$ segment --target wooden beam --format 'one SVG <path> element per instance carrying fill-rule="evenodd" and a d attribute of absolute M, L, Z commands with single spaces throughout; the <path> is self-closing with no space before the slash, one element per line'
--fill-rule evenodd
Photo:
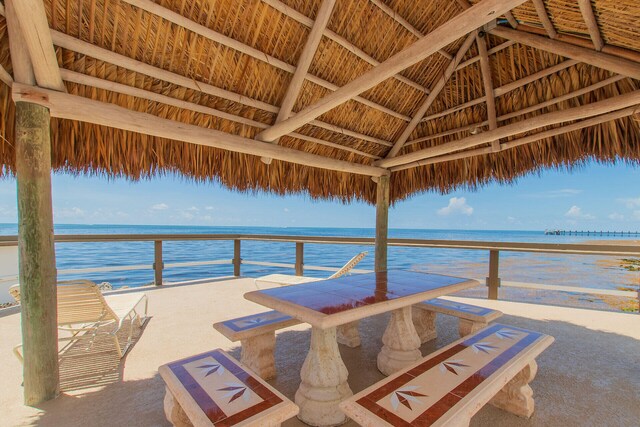
<path fill-rule="evenodd" d="M 269 142 L 298 128 L 357 95 L 375 86 L 398 73 L 406 68 L 423 60 L 439 49 L 453 42 L 463 35 L 492 20 L 495 16 L 499 15 L 524 2 L 525 0 L 484 0 L 457 16 L 456 16 L 413 44 L 339 89 L 307 107 L 294 116 L 275 125 L 263 133 L 263 138 Z"/>
<path fill-rule="evenodd" d="M 36 85 L 35 76 L 29 53 L 27 49 L 20 24 L 14 10 L 13 5 L 14 0 L 5 0 L 5 7 L 4 14 L 6 22 L 9 39 L 10 53 L 13 72 L 14 80 L 20 83 L 31 85 Z"/>
<path fill-rule="evenodd" d="M 570 121 L 592 117 L 601 114 L 635 105 L 640 103 L 640 89 L 632 92 L 620 95 L 601 101 L 573 108 L 544 114 L 515 123 L 500 127 L 494 130 L 481 133 L 433 147 L 423 149 L 391 159 L 383 159 L 374 163 L 375 165 L 388 168 L 446 154 L 484 144 L 493 140 L 508 137 L 543 127 Z"/>
<path fill-rule="evenodd" d="M 579 61 L 573 60 L 567 60 L 560 63 L 537 72 L 500 87 L 494 89 L 494 95 L 498 97 L 534 81 L 575 65 L 579 63 Z M 467 102 L 433 114 L 424 118 L 423 121 L 427 121 L 432 120 L 481 103 L 485 101 L 485 96 Z"/>
<path fill-rule="evenodd" d="M 376 227 L 375 250 L 375 256 L 374 267 L 376 272 L 382 272 L 387 271 L 387 258 L 388 236 L 388 216 L 390 201 L 390 181 L 389 176 L 382 176 L 377 180 L 376 201 Z"/>
<path fill-rule="evenodd" d="M 516 29 L 519 25 L 518 21 L 516 20 L 511 11 L 507 12 L 506 12 L 504 16 L 512 27 L 512 28 Z"/>
<path fill-rule="evenodd" d="M 312 27 L 304 47 L 298 60 L 297 67 L 288 87 L 276 118 L 275 123 L 278 123 L 290 117 L 293 108 L 303 84 L 309 68 L 314 57 L 322 37 L 323 32 L 328 24 L 336 0 L 323 0 L 316 16 L 316 19 Z M 262 141 L 261 132 L 255 138 Z M 273 144 L 279 141 L 274 139 Z"/>
<path fill-rule="evenodd" d="M 512 41 L 506 41 L 495 47 L 488 50 L 488 54 L 491 55 L 507 48 L 516 43 Z M 479 61 L 480 59 L 479 55 L 478 55 L 459 64 L 455 71 L 457 71 L 466 67 L 474 63 Z"/>
<path fill-rule="evenodd" d="M 160 118 L 149 114 L 137 112 L 115 105 L 101 102 L 82 97 L 14 83 L 13 90 L 13 99 L 17 102 L 30 102 L 49 107 L 52 117 L 81 121 L 128 131 L 236 152 L 252 155 L 270 157 L 274 159 L 324 169 L 370 176 L 381 176 L 389 174 L 387 170 L 367 165 L 332 159 L 272 144 L 265 143 L 215 130 Z"/>
<path fill-rule="evenodd" d="M 19 0 L 12 3 L 15 14 L 20 24 L 20 28 L 32 63 L 36 80 L 39 86 L 60 91 L 67 91 L 61 79 L 56 55 L 54 50 L 43 2 L 39 0 Z"/>
<path fill-rule="evenodd" d="M 491 30 L 491 34 L 545 51 L 583 62 L 596 67 L 637 79 L 640 79 L 640 63 L 631 60 L 586 48 L 558 40 L 552 40 L 548 38 L 534 34 L 529 33 L 521 30 L 522 26 L 517 30 L 501 26 Z"/>
<path fill-rule="evenodd" d="M 324 31 L 324 36 L 337 43 L 360 58 L 372 65 L 377 66 L 380 62 L 341 36 L 329 29 Z M 279 11 L 284 15 L 292 19 L 309 28 L 313 26 L 313 20 L 278 0 L 260 0 L 264 3 Z M 397 73 L 393 78 L 418 90 L 424 93 L 428 93 L 428 89 L 417 83 Z M 407 117 L 407 122 L 411 119 Z"/>
<path fill-rule="evenodd" d="M 11 87 L 13 83 L 13 79 L 12 77 L 5 69 L 1 64 L 0 66 L 0 81 L 4 82 L 7 86 Z"/>
<path fill-rule="evenodd" d="M 495 94 L 493 84 L 492 74 L 486 42 L 487 44 L 486 37 L 480 37 L 477 31 L 476 33 L 476 42 L 480 58 L 481 70 L 485 95 L 485 100 L 487 111 L 487 119 L 489 123 L 489 129 L 493 130 L 497 128 L 497 118 L 495 100 Z M 494 150 L 498 151 L 500 147 L 500 143 L 499 140 L 492 141 L 492 146 Z"/>
<path fill-rule="evenodd" d="M 511 149 L 520 146 L 533 143 L 559 135 L 619 119 L 633 115 L 638 110 L 638 106 L 634 106 L 580 121 L 567 125 L 512 140 L 501 144 L 500 151 Z M 459 160 L 480 155 L 495 153 L 490 146 L 472 150 L 438 156 L 391 168 L 391 172 L 395 172 L 415 167 L 441 163 L 455 160 Z"/>
<path fill-rule="evenodd" d="M 409 22 L 390 7 L 380 0 L 371 0 L 369 1 L 390 17 L 414 35 L 418 38 L 424 37 L 424 34 L 417 29 Z M 439 49 L 437 53 L 449 60 L 453 60 L 453 56 L 443 49 Z"/>
<path fill-rule="evenodd" d="M 123 94 L 188 110 L 217 117 L 260 129 L 264 129 L 269 127 L 269 125 L 250 119 L 221 111 L 213 108 L 190 102 L 181 100 L 157 93 L 79 73 L 64 69 L 61 69 L 61 75 L 64 81 L 65 81 Z M 288 135 L 295 138 L 346 151 L 366 157 L 374 159 L 379 159 L 380 157 L 349 147 L 294 132 Z"/>
<path fill-rule="evenodd" d="M 157 79 L 162 80 L 200 92 L 266 111 L 277 113 L 278 107 L 222 89 L 203 82 L 198 82 L 185 76 L 162 69 L 99 47 L 59 32 L 52 30 L 51 34 L 55 45 L 104 61 L 135 72 L 144 74 Z M 392 146 L 390 142 L 348 130 L 316 120 L 309 124 L 325 128 L 357 138 L 387 146 Z"/>
<path fill-rule="evenodd" d="M 16 102 L 16 130 L 15 135 L 18 218 L 19 277 L 21 300 L 21 313 L 24 401 L 26 405 L 36 405 L 56 397 L 59 392 L 58 340 L 57 319 L 57 280 L 54 243 L 51 186 L 51 172 L 50 117 L 47 108 L 28 102 Z M 69 96 L 61 92 L 49 92 Z"/>
<path fill-rule="evenodd" d="M 161 5 L 149 0 L 122 0 L 134 6 L 182 27 L 212 41 L 231 48 L 274 67 L 292 73 L 296 73 L 296 67 L 250 46 L 212 30 L 168 9 Z M 381 105 L 362 97 L 358 97 L 353 99 L 365 105 L 385 113 L 402 120 L 408 121 L 410 118 Z M 303 78 L 317 85 L 333 91 L 337 90 L 338 86 L 309 73 L 305 73 Z"/>
<path fill-rule="evenodd" d="M 409 124 L 405 128 L 398 138 L 386 157 L 391 158 L 396 156 L 417 126 L 440 93 L 462 59 L 472 44 L 475 36 L 471 33 L 465 40 L 455 56 L 450 62 L 440 77 L 431 90 L 431 92 L 417 111 Z"/>
<path fill-rule="evenodd" d="M 542 0 L 532 0 L 534 7 L 543 27 L 551 39 L 557 39 L 558 35 L 551 21 L 550 20 L 544 4 Z"/>
<path fill-rule="evenodd" d="M 578 2 L 583 19 L 586 25 L 595 49 L 597 51 L 601 51 L 604 46 L 604 44 L 594 13 L 591 2 L 591 0 L 578 0 Z"/>

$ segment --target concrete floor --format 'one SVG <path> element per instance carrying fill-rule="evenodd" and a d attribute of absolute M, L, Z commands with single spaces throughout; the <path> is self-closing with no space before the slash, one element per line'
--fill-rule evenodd
<path fill-rule="evenodd" d="M 237 279 L 147 289 L 151 318 L 127 356 L 120 362 L 108 341 L 100 341 L 90 350 L 75 348 L 61 359 L 61 378 L 63 392 L 59 398 L 34 408 L 22 406 L 21 366 L 11 352 L 13 345 L 20 342 L 20 321 L 18 312 L 0 317 L 0 426 L 38 425 L 50 426 L 167 426 L 162 409 L 164 387 L 156 368 L 167 362 L 219 347 L 227 349 L 239 359 L 239 348 L 210 327 L 215 321 L 263 311 L 262 307 L 243 299 L 243 293 L 256 289 L 253 279 Z M 505 314 L 500 322 L 535 330 L 555 336 L 556 342 L 538 358 L 539 372 L 532 384 L 536 401 L 536 411 L 530 420 L 524 420 L 489 406 L 482 409 L 472 420 L 471 426 L 637 426 L 640 415 L 640 317 L 636 315 L 498 301 L 458 299 L 502 310 Z M 361 324 L 362 347 L 354 349 L 341 347 L 341 353 L 349 371 L 349 384 L 356 393 L 384 377 L 376 370 L 376 356 L 381 346 L 381 337 L 388 317 L 383 315 L 363 320 Z M 292 399 L 299 382 L 299 372 L 308 348 L 310 335 L 308 326 L 300 325 L 278 333 L 276 357 L 279 376 L 271 384 Z M 426 354 L 454 340 L 457 334 L 456 319 L 440 316 L 438 320 L 438 339 L 422 346 L 422 353 Z M 304 425 L 295 419 L 287 422 L 285 426 Z"/>

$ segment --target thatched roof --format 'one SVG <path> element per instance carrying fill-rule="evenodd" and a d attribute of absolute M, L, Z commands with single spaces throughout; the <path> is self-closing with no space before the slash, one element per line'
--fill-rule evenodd
<path fill-rule="evenodd" d="M 253 139 L 264 129 L 274 124 L 322 3 L 297 0 L 43 0 L 58 62 L 68 93 L 168 119 Z M 487 43 L 490 84 L 495 92 L 495 117 L 499 128 L 515 123 L 530 123 L 533 117 L 607 100 L 639 90 L 633 65 L 640 61 L 640 3 L 636 0 L 546 0 L 542 2 L 527 1 L 497 19 L 497 28 L 467 41 L 468 48 L 436 97 L 395 158 L 491 131 L 492 103 L 484 101 L 486 87 L 478 43 Z M 329 170 L 274 159 L 268 166 L 257 156 L 66 119 L 53 118 L 53 168 L 74 173 L 103 174 L 137 179 L 173 172 L 198 180 L 215 180 L 236 190 L 264 190 L 277 193 L 308 192 L 312 197 L 375 201 L 375 184 L 368 175 Z M 391 198 L 393 202 L 430 189 L 446 193 L 459 186 L 476 187 L 492 180 L 508 182 L 521 175 L 544 168 L 575 165 L 590 160 L 640 162 L 640 125 L 628 111 L 623 117 L 509 148 L 509 141 L 572 123 L 575 119 L 497 138 L 503 149 L 491 141 L 451 149 L 425 159 L 391 167 Z M 338 0 L 334 6 L 292 110 L 297 113 L 360 76 L 462 13 L 469 2 L 442 0 Z M 462 33 L 454 42 L 342 104 L 320 115 L 316 120 L 279 139 L 280 146 L 352 163 L 372 165 L 386 156 L 440 80 L 468 36 Z M 504 31 L 538 35 L 539 39 L 559 41 L 612 58 L 633 71 L 618 77 L 619 69 L 602 60 L 602 68 L 547 51 L 506 39 Z M 9 85 L 0 84 L 1 175 L 14 173 L 14 106 Z M 12 75 L 7 22 L 0 16 L 0 65 Z M 165 17 L 149 12 L 150 5 L 160 6 Z M 125 87 L 141 89 L 135 95 L 122 93 Z M 190 25 L 176 23 L 178 16 L 194 22 Z M 125 62 L 130 57 L 149 67 Z M 586 25 L 592 15 L 596 31 Z M 86 54 L 92 45 L 104 49 Z M 523 114 L 510 114 L 528 108 Z"/>

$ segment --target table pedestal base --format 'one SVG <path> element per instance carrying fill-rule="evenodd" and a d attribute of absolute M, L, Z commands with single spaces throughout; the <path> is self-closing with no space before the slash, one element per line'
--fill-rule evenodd
<path fill-rule="evenodd" d="M 379 354 L 377 360 L 378 369 L 385 375 L 390 375 L 421 359 L 422 355 L 419 349 L 421 341 L 413 324 L 411 306 L 392 311 L 391 318 L 382 339 L 384 345 Z"/>
<path fill-rule="evenodd" d="M 353 394 L 347 382 L 348 373 L 340 355 L 336 338 L 336 328 L 320 329 L 312 326 L 311 344 L 310 349 L 301 371 L 301 383 L 295 395 L 295 402 L 300 408 L 298 418 L 307 424 L 314 426 L 332 426 L 341 424 L 347 421 L 347 418 L 338 406 L 339 403 Z"/>

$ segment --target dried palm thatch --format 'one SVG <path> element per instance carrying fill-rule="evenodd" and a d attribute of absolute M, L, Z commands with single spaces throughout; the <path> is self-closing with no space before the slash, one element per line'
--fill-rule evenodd
<path fill-rule="evenodd" d="M 322 0 L 43 0 L 62 77 L 70 94 L 124 107 L 131 110 L 252 139 L 274 123 L 305 46 Z M 278 194 L 306 193 L 315 198 L 375 201 L 375 184 L 368 176 L 322 169 L 276 160 L 267 165 L 255 156 L 55 117 L 52 121 L 53 167 L 61 171 L 141 179 L 172 172 L 200 181 L 216 181 L 238 191 L 270 191 Z M 423 191 L 447 192 L 461 186 L 473 188 L 492 181 L 509 183 L 520 176 L 546 168 L 569 167 L 593 160 L 604 162 L 640 162 L 640 124 L 630 115 L 496 152 L 489 150 L 492 142 L 480 144 L 475 155 L 454 149 L 452 158 L 437 158 L 409 167 L 392 168 L 391 201 L 397 201 Z M 396 54 L 478 1 L 337 0 L 293 107 L 294 113 L 306 108 Z M 466 34 L 443 49 L 333 109 L 278 140 L 281 146 L 353 163 L 370 165 L 387 155 L 467 39 Z M 638 90 L 638 81 L 612 72 L 496 36 L 479 34 L 478 42 L 487 43 L 489 74 L 495 93 L 495 114 L 498 126 L 524 122 L 540 115 L 601 101 Z M 478 47 L 474 42 L 464 56 L 398 153 L 398 157 L 488 131 L 491 112 L 485 100 L 485 87 Z M 635 62 L 640 58 L 640 4 L 635 0 L 596 0 L 589 3 L 606 51 Z M 549 0 L 544 2 L 549 21 L 561 39 L 593 50 L 592 33 L 576 0 Z M 0 176 L 14 173 L 14 109 L 10 86 L 0 83 Z M 546 36 L 547 29 L 532 2 L 526 2 L 511 11 L 521 30 Z M 0 16 L 0 64 L 11 75 L 12 68 L 6 20 Z M 501 144 L 560 126 L 553 125 L 502 138 Z M 163 17 L 149 11 L 151 6 L 161 6 Z M 225 97 L 212 88 L 220 88 L 234 95 Z M 126 59 L 134 59 L 145 66 L 127 64 Z M 176 17 L 189 19 L 190 25 L 180 24 Z M 503 17 L 497 20 L 500 27 L 509 25 Z"/>

